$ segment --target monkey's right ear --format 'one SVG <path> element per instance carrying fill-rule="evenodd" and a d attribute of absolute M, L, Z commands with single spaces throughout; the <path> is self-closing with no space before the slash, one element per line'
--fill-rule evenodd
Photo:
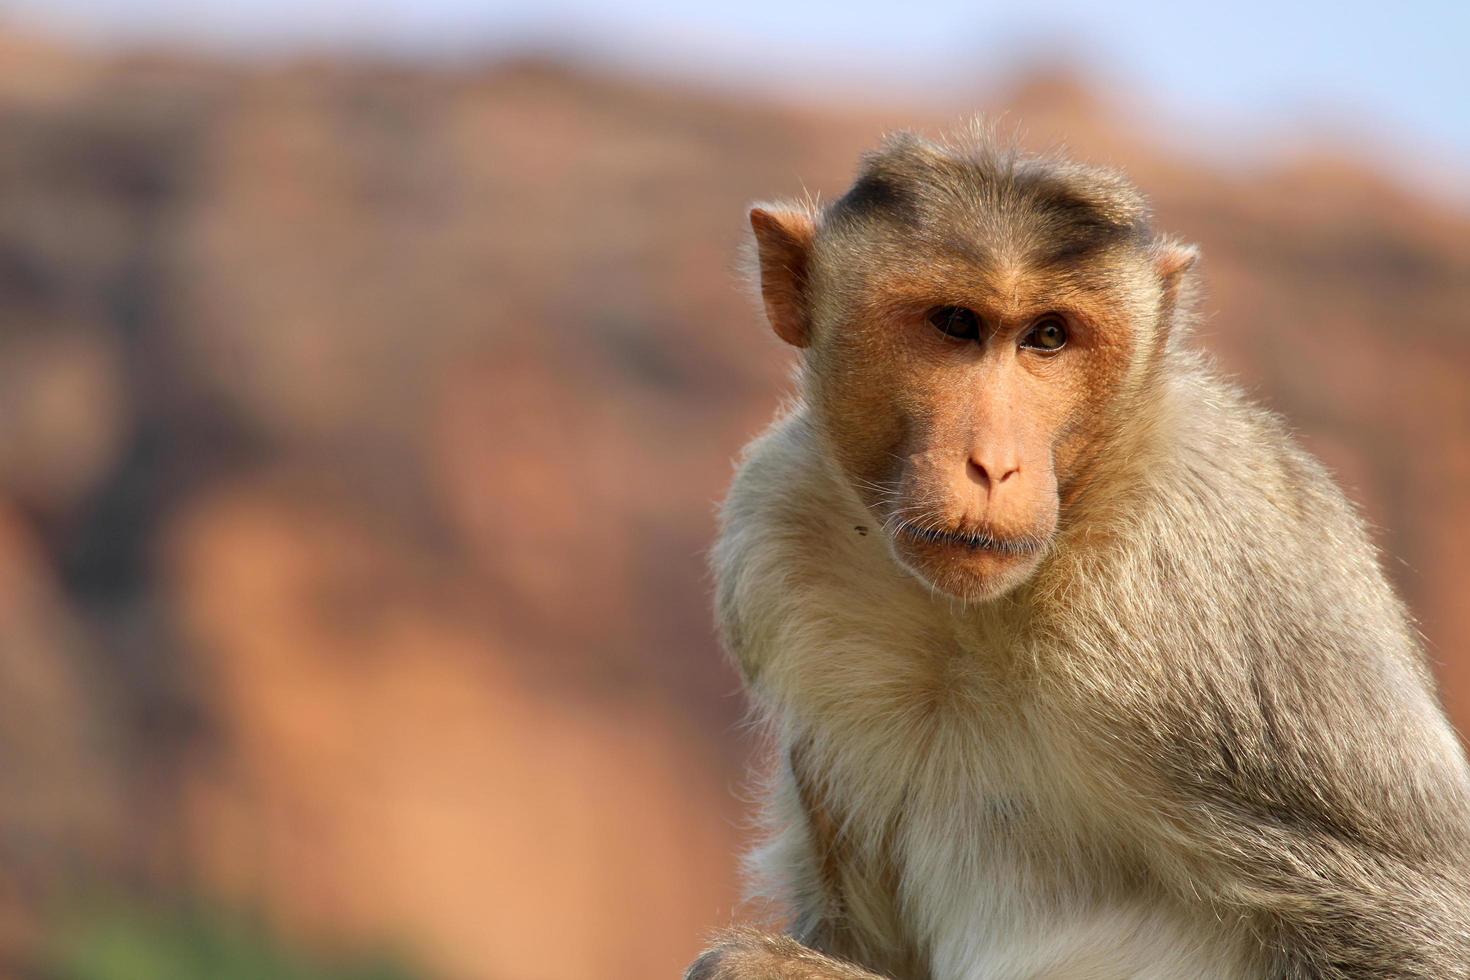
<path fill-rule="evenodd" d="M 776 334 L 787 343 L 800 348 L 808 347 L 811 341 L 809 297 L 809 256 L 816 232 L 812 216 L 805 210 L 756 207 L 750 211 L 749 217 L 757 246 L 761 291 L 766 314 Z"/>

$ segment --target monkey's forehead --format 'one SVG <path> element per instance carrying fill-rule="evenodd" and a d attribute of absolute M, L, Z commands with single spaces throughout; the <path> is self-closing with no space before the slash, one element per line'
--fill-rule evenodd
<path fill-rule="evenodd" d="M 1146 257 L 1127 248 L 1095 254 L 1085 261 L 1039 265 L 1022 258 L 977 253 L 964 242 L 916 244 L 913 240 L 890 239 L 825 244 L 819 250 L 814 270 L 823 316 L 886 318 L 898 313 L 951 303 L 965 306 L 998 320 L 1026 319 L 1041 312 L 1060 310 L 1085 311 L 1131 311 L 1151 294 L 1152 282 Z"/>
<path fill-rule="evenodd" d="M 1075 263 L 1120 246 L 1143 247 L 1151 237 L 1148 206 L 1142 195 L 1118 173 L 1054 158 L 1027 157 L 980 139 L 956 145 L 933 144 L 904 134 L 866 157 L 851 189 L 822 213 L 822 234 L 853 246 L 867 239 L 908 244 L 965 254 L 978 263 L 992 264 L 1003 259 L 1038 266 Z"/>

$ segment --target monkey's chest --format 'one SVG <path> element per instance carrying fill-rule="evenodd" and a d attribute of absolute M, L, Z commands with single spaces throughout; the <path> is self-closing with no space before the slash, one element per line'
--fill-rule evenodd
<path fill-rule="evenodd" d="M 983 855 L 925 840 L 911 851 L 907 875 L 912 891 L 907 915 L 927 958 L 931 980 L 1106 980 L 1129 978 L 1241 978 L 1261 976 L 1253 951 L 1241 938 L 1222 929 L 1219 922 L 1162 895 L 1141 888 L 1103 867 L 1070 867 L 1064 851 L 1051 866 L 1005 838 L 992 839 Z"/>
<path fill-rule="evenodd" d="M 934 611 L 922 595 L 872 601 L 884 590 L 840 578 L 837 570 L 792 605 L 759 683 L 790 723 L 796 792 L 777 795 L 777 814 L 795 802 L 805 811 L 805 833 L 783 835 L 758 857 L 760 865 L 797 900 L 799 916 L 824 948 L 865 962 L 895 980 L 1117 980 L 1125 978 L 1241 978 L 1260 975 L 1249 940 L 1225 928 L 1212 910 L 1184 905 L 1153 884 L 1147 853 L 1107 821 L 1108 807 L 1084 795 L 1094 780 L 1086 752 L 1029 683 L 1024 651 L 1010 650 L 1015 630 L 978 623 L 965 635 L 936 628 Z"/>
<path fill-rule="evenodd" d="M 868 865 L 867 872 L 846 878 L 870 893 L 846 895 L 844 915 L 855 928 L 872 928 L 871 947 L 893 942 L 884 931 L 897 930 L 902 947 L 915 950 L 929 980 L 1101 980 L 1150 977 L 1242 977 L 1258 975 L 1249 947 L 1222 927 L 1212 913 L 1188 907 L 1151 886 L 1148 870 L 1075 794 L 1076 774 L 1020 723 L 1016 727 L 971 725 L 931 733 L 910 756 L 895 752 L 886 762 L 889 774 L 903 774 L 904 789 L 890 796 L 872 795 L 897 804 L 862 836 L 865 846 L 851 857 Z"/>

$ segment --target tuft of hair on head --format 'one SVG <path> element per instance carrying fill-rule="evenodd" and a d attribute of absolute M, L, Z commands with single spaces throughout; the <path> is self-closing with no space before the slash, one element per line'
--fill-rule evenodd
<path fill-rule="evenodd" d="M 841 229 L 879 220 L 918 231 L 938 221 L 968 221 L 978 230 L 990 232 L 990 245 L 1020 250 L 1027 259 L 1042 265 L 1079 259 L 1118 243 L 1141 248 L 1152 239 L 1148 202 L 1119 171 L 1073 162 L 1059 155 L 1034 155 L 1023 152 L 1014 138 L 1000 138 L 994 125 L 975 119 L 967 125 L 933 142 L 908 131 L 889 135 L 877 149 L 863 156 L 853 187 L 823 212 L 823 225 Z"/>

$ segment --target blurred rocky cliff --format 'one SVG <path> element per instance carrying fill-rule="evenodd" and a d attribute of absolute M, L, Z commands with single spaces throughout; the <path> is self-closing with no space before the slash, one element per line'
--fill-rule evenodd
<path fill-rule="evenodd" d="M 791 365 L 734 274 L 748 201 L 802 192 L 841 193 L 858 152 L 892 126 L 940 129 L 959 113 L 766 104 L 529 61 L 437 69 L 376 62 L 213 63 L 180 55 L 94 56 L 0 35 L 0 954 L 7 973 L 30 964 L 50 910 L 102 885 L 138 894 L 202 893 L 260 908 L 281 931 L 322 943 L 381 941 L 408 950 L 434 977 L 506 980 L 673 977 L 710 929 L 737 914 L 736 852 L 748 833 L 740 775 L 756 746 L 712 636 L 703 555 L 732 456 L 772 413 Z M 1329 155 L 1244 170 L 1177 158 L 1078 82 L 1033 80 L 967 105 L 1020 122 L 1028 141 L 1126 167 L 1155 198 L 1162 225 L 1202 244 L 1208 292 L 1200 335 L 1231 372 L 1290 418 L 1366 509 L 1395 577 L 1418 614 L 1458 722 L 1470 722 L 1470 215 Z"/>

